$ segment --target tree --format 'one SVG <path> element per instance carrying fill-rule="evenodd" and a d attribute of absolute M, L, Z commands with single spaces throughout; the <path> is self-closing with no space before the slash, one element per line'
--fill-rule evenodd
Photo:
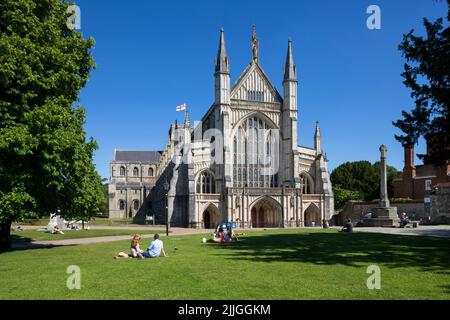
<path fill-rule="evenodd" d="M 358 191 L 362 199 L 366 199 L 369 195 L 373 193 L 374 186 L 373 185 L 378 183 L 377 180 L 377 174 L 373 169 L 372 164 L 368 161 L 360 161 L 356 162 L 347 162 L 339 166 L 333 170 L 331 177 L 332 185 L 338 185 L 342 188 L 347 190 Z"/>
<path fill-rule="evenodd" d="M 84 109 L 80 106 L 72 107 L 76 100 L 80 91 L 85 85 L 92 69 L 95 65 L 90 51 L 94 44 L 92 38 L 84 39 L 79 31 L 68 29 L 66 23 L 68 2 L 64 0 L 1 0 L 0 5 L 0 93 L 0 178 L 0 248 L 8 248 L 11 222 L 27 218 L 43 216 L 58 212 L 67 219 L 89 219 L 97 209 L 101 199 L 100 178 L 93 163 L 93 152 L 98 148 L 93 138 L 87 139 L 83 127 L 86 117 Z"/>
<path fill-rule="evenodd" d="M 343 188 L 339 185 L 333 185 L 333 191 L 334 195 L 335 207 L 337 209 L 343 209 L 344 205 L 349 201 L 354 200 L 361 200 L 361 196 L 360 192 L 351 190 L 348 190 Z"/>
<path fill-rule="evenodd" d="M 107 184 L 102 184 L 101 187 L 103 196 L 102 198 L 102 202 L 99 208 L 99 212 L 103 213 L 107 213 L 109 211 L 108 190 L 108 184 L 106 183 Z"/>
<path fill-rule="evenodd" d="M 386 172 L 387 170 L 387 184 L 388 196 L 392 199 L 394 195 L 394 185 L 393 180 L 397 177 L 398 177 L 400 173 L 395 167 L 387 165 Z M 377 188 L 374 189 L 372 193 L 368 196 L 368 200 L 379 199 L 380 197 L 380 175 L 381 163 L 382 162 L 378 161 L 373 164 L 374 171 L 376 172 L 376 176 L 378 180 L 377 184 Z"/>
<path fill-rule="evenodd" d="M 427 155 L 418 155 L 424 162 L 437 165 L 443 165 L 450 161 L 450 27 L 448 26 L 444 29 L 443 18 L 432 23 L 424 17 L 424 24 L 427 34 L 426 38 L 414 35 L 414 29 L 405 35 L 399 47 L 406 61 L 402 75 L 405 86 L 411 89 L 411 96 L 415 102 L 415 108 L 410 112 L 402 111 L 403 118 L 392 123 L 405 134 L 394 137 L 405 146 L 412 146 L 417 143 L 420 137 L 424 137 L 427 142 L 429 151 Z M 449 8 L 447 22 L 450 22 L 450 0 L 447 0 Z"/>
<path fill-rule="evenodd" d="M 333 186 L 338 186 L 344 190 L 356 192 L 359 196 L 358 198 L 348 200 L 358 200 L 360 199 L 368 201 L 380 198 L 380 162 L 376 162 L 372 164 L 368 161 L 358 161 L 356 162 L 347 162 L 335 168 L 331 174 L 331 181 Z M 393 179 L 399 174 L 396 168 L 391 166 L 387 166 L 388 196 L 393 197 Z"/>

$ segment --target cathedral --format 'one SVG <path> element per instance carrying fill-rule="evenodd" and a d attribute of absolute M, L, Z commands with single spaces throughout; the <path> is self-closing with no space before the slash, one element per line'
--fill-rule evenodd
<path fill-rule="evenodd" d="M 320 129 L 317 122 L 314 135 L 314 148 L 298 145 L 298 86 L 296 66 L 294 62 L 292 43 L 288 40 L 283 82 L 283 95 L 280 94 L 261 67 L 259 57 L 259 43 L 254 26 L 251 38 L 251 61 L 232 86 L 230 82 L 230 61 L 226 49 L 224 31 L 220 31 L 219 43 L 214 72 L 215 88 L 215 100 L 198 123 L 191 124 L 187 110 L 184 124 L 174 123 L 170 125 L 167 142 L 163 151 L 137 151 L 115 150 L 110 166 L 109 202 L 110 218 L 150 219 L 154 224 L 166 224 L 168 218 L 169 226 L 200 228 L 213 228 L 219 223 L 227 221 L 236 222 L 239 228 L 253 228 L 320 226 L 322 219 L 330 219 L 334 212 L 334 198 L 327 165 L 328 161 L 322 149 Z"/>

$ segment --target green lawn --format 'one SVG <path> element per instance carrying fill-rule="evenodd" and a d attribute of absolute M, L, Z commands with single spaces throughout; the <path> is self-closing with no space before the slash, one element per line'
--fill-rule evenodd
<path fill-rule="evenodd" d="M 99 237 L 108 236 L 131 235 L 137 233 L 141 234 L 145 234 L 164 233 L 160 230 L 152 230 L 148 229 L 142 230 L 133 230 L 101 229 L 93 230 L 65 230 L 63 234 L 52 234 L 48 232 L 33 230 L 27 230 L 15 232 L 11 232 L 11 241 L 16 242 L 28 242 L 32 241 L 53 240 L 59 240 L 80 238 Z"/>
<path fill-rule="evenodd" d="M 201 243 L 201 235 L 163 237 L 166 249 L 171 257 L 145 260 L 132 259 L 114 260 L 113 255 L 120 251 L 128 250 L 129 240 L 98 244 L 7 252 L 0 254 L 0 299 L 420 299 L 450 299 L 450 239 L 363 233 L 345 234 L 334 231 L 304 229 L 300 230 L 274 230 L 249 233 L 241 242 L 223 245 Z M 66 270 L 69 265 L 78 265 L 81 269 L 81 290 L 69 290 L 66 286 L 67 277 Z M 369 276 L 366 272 L 368 265 L 378 265 L 381 269 L 381 290 L 369 290 L 365 284 Z M 143 239 L 142 248 L 148 244 L 149 239 Z"/>

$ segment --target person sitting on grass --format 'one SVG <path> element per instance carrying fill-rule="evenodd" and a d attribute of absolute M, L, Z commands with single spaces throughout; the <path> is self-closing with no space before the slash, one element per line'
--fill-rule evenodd
<path fill-rule="evenodd" d="M 147 251 L 142 252 L 143 257 L 148 258 L 155 258 L 160 257 L 161 253 L 162 253 L 164 257 L 168 257 L 164 250 L 163 243 L 159 238 L 160 238 L 159 234 L 155 234 L 154 237 L 154 242 L 153 240 L 147 249 Z"/>
<path fill-rule="evenodd" d="M 129 254 L 123 252 L 119 252 L 117 256 L 114 256 L 114 259 L 123 258 L 127 258 L 131 257 L 135 258 L 139 258 L 143 259 L 144 258 L 142 254 L 144 251 L 140 249 L 139 244 L 140 239 L 141 241 L 141 235 L 139 234 L 135 234 L 132 239 L 131 241 L 130 248 L 131 253 Z"/>
<path fill-rule="evenodd" d="M 325 219 L 323 219 L 322 224 L 323 229 L 329 229 L 330 227 L 328 221 Z"/>
<path fill-rule="evenodd" d="M 345 225 L 344 226 L 341 231 L 344 232 L 352 233 L 353 231 L 353 225 L 351 221 L 351 219 L 347 219 L 347 221 Z"/>
<path fill-rule="evenodd" d="M 131 242 L 130 251 L 131 249 L 131 256 L 135 258 L 139 258 L 143 259 L 144 258 L 142 254 L 144 251 L 140 249 L 139 244 L 140 239 L 141 241 L 141 235 L 139 234 L 135 234 Z"/>
<path fill-rule="evenodd" d="M 224 233 L 223 228 L 220 227 L 214 237 L 209 239 L 203 238 L 203 242 L 206 243 L 204 242 L 218 243 L 222 243 L 226 241 L 224 240 L 225 236 Z"/>
<path fill-rule="evenodd" d="M 225 241 L 230 241 L 235 240 L 237 241 L 238 239 L 237 235 L 233 230 L 231 226 L 227 226 L 226 231 L 225 238 L 224 236 Z"/>

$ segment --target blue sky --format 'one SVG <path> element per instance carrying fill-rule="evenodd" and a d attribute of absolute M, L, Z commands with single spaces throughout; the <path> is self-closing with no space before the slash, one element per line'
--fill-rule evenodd
<path fill-rule="evenodd" d="M 220 27 L 224 27 L 228 55 L 230 59 L 231 81 L 235 81 L 251 60 L 250 42 L 252 25 L 256 24 L 260 47 L 260 64 L 282 94 L 282 79 L 288 38 L 292 39 L 299 81 L 299 145 L 312 146 L 315 121 L 320 121 L 324 149 L 328 155 L 330 170 L 344 162 L 362 160 L 376 161 L 379 157 L 378 146 L 383 143 L 388 146 L 388 162 L 399 169 L 403 168 L 403 149 L 393 136 L 398 132 L 391 122 L 399 118 L 402 110 L 409 110 L 414 106 L 409 92 L 402 83 L 401 75 L 404 60 L 397 48 L 403 34 L 413 29 L 423 34 L 422 17 L 433 19 L 446 16 L 447 5 L 445 1 L 425 0 L 366 1 L 362 0 L 270 1 L 245 1 L 241 0 L 213 1 L 159 1 L 137 0 L 124 1 L 78 0 L 81 11 L 81 30 L 85 37 L 92 36 L 97 43 L 93 52 L 97 67 L 80 96 L 80 104 L 87 109 L 86 134 L 94 137 L 100 146 L 94 158 L 99 172 L 105 178 L 109 177 L 109 163 L 112 158 L 114 148 L 136 150 L 161 150 L 167 141 L 169 124 L 176 119 L 183 121 L 184 113 L 174 111 L 177 105 L 187 102 L 192 121 L 200 119 L 214 100 L 214 60 L 217 50 Z M 367 7 L 374 4 L 381 8 L 381 30 L 370 30 L 366 27 Z M 422 142 L 415 150 L 422 153 L 425 148 Z"/>

